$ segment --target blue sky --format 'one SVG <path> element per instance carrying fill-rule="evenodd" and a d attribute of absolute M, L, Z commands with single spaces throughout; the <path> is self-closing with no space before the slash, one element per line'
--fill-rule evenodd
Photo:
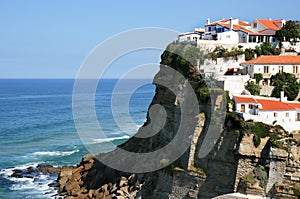
<path fill-rule="evenodd" d="M 251 22 L 255 18 L 271 18 L 300 19 L 300 14 L 299 10 L 300 0 L 287 0 L 283 1 L 273 0 L 254 0 L 248 1 L 234 0 L 226 1 L 222 0 L 206 1 L 199 0 L 181 1 L 172 0 L 152 1 L 131 0 L 127 1 L 102 1 L 91 0 L 87 1 L 67 0 L 0 0 L 0 78 L 74 78 L 81 64 L 93 48 L 101 42 L 111 36 L 130 29 L 146 27 L 159 27 L 173 29 L 180 32 L 188 31 L 196 27 L 203 26 L 207 18 L 215 20 L 232 17 Z M 153 62 L 159 62 L 159 51 L 146 52 L 143 56 L 139 56 L 135 59 L 134 55 L 119 60 L 116 67 L 123 67 L 127 69 L 138 64 Z M 114 77 L 120 75 L 114 70 L 107 72 L 106 77 Z"/>

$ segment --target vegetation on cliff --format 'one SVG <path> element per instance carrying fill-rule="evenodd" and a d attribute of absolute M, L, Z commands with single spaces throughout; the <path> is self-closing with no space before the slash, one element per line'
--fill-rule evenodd
<path fill-rule="evenodd" d="M 160 189 L 160 181 L 167 185 L 169 182 L 169 188 L 165 194 L 165 199 L 172 191 L 173 181 L 163 181 L 167 179 L 175 180 L 175 174 L 181 173 L 177 176 L 183 176 L 195 173 L 187 178 L 191 183 L 196 178 L 202 182 L 189 188 L 179 180 L 179 192 L 183 192 L 190 188 L 190 192 L 187 195 L 197 191 L 192 198 L 201 198 L 205 197 L 210 198 L 222 194 L 232 192 L 236 181 L 235 177 L 237 170 L 239 158 L 238 152 L 240 143 L 244 137 L 250 137 L 251 146 L 251 150 L 258 148 L 261 143 L 267 143 L 265 148 L 258 152 L 267 157 L 266 150 L 270 150 L 271 147 L 279 148 L 288 151 L 290 147 L 296 145 L 295 141 L 279 126 L 272 126 L 251 121 L 245 121 L 234 112 L 229 112 L 228 106 L 225 121 L 219 121 L 217 116 L 222 111 L 216 110 L 218 106 L 214 106 L 219 96 L 225 97 L 227 103 L 231 103 L 229 95 L 217 87 L 215 82 L 203 79 L 200 74 L 196 66 L 202 63 L 209 57 L 208 53 L 192 45 L 171 43 L 161 57 L 161 69 L 155 78 L 165 78 L 178 87 L 183 87 L 187 81 L 192 86 L 198 98 L 200 111 L 205 113 L 206 120 L 198 139 L 195 144 L 196 148 L 194 160 L 187 170 L 188 161 L 190 154 L 188 150 L 180 157 L 170 165 L 157 171 L 136 175 L 116 171 L 104 165 L 96 160 L 92 157 L 84 158 L 74 171 L 61 173 L 59 180 L 63 181 L 61 187 L 61 193 L 75 196 L 85 196 L 90 195 L 94 198 L 101 196 L 113 197 L 121 196 L 138 195 L 143 198 L 162 198 L 161 195 L 155 195 Z M 139 153 L 145 153 L 157 150 L 167 145 L 174 137 L 180 122 L 178 118 L 180 104 L 177 103 L 177 96 L 169 89 L 157 83 L 155 95 L 151 104 L 159 104 L 165 108 L 166 112 L 166 121 L 162 129 L 156 134 L 148 138 L 143 138 L 133 137 L 119 147 L 128 151 Z M 264 156 L 256 166 L 257 168 L 250 171 L 242 177 L 246 184 L 258 182 L 260 187 L 266 187 L 268 176 L 268 169 Z M 195 157 L 208 131 L 210 125 L 216 127 L 218 123 L 222 123 L 221 128 L 214 128 L 214 131 L 220 131 L 221 134 L 218 140 L 214 140 L 213 144 L 213 148 L 207 157 L 201 158 Z M 179 82 L 173 82 L 173 76 L 163 71 L 165 67 L 162 65 L 166 65 L 181 73 L 185 77 Z M 151 119 L 155 120 L 157 118 L 150 118 L 148 111 L 145 126 L 151 123 Z M 195 127 L 185 130 L 190 131 L 194 134 L 197 125 L 195 123 Z M 168 165 L 169 159 L 162 159 L 161 163 Z M 192 115 L 189 120 L 197 122 L 195 115 Z M 137 160 L 142 161 L 151 164 L 151 160 Z M 76 186 L 76 190 L 70 189 L 71 185 Z M 245 157 L 252 161 L 254 157 Z M 216 51 L 216 54 L 221 53 Z"/>

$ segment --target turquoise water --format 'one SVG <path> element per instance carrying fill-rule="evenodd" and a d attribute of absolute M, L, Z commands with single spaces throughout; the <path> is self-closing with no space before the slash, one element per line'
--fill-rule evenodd
<path fill-rule="evenodd" d="M 25 168 L 31 166 L 35 166 L 42 163 L 56 166 L 67 165 L 74 165 L 80 162 L 83 155 L 89 153 L 82 143 L 78 135 L 74 124 L 72 112 L 72 95 L 74 80 L 37 80 L 8 79 L 6 80 L 0 80 L 0 183 L 0 198 L 50 198 L 57 192 L 53 188 L 49 188 L 48 184 L 54 180 L 57 176 L 40 175 L 33 178 L 15 178 L 9 177 L 12 173 L 13 169 Z M 111 110 L 111 98 L 114 87 L 118 80 L 110 79 L 100 80 L 95 97 L 95 107 L 98 119 L 108 139 L 99 139 L 91 144 L 99 145 L 102 151 L 112 150 L 114 148 L 109 148 L 108 141 L 119 144 L 125 141 L 136 132 L 137 128 L 145 122 L 146 112 L 154 94 L 154 86 L 151 84 L 144 85 L 134 92 L 130 99 L 129 107 L 130 115 L 137 126 L 122 124 L 126 127 L 126 132 L 122 131 L 115 122 Z M 121 84 L 125 85 L 119 97 L 123 94 L 132 92 L 126 90 L 126 84 L 130 85 L 142 80 L 126 80 Z M 122 118 L 123 112 L 117 112 Z"/>

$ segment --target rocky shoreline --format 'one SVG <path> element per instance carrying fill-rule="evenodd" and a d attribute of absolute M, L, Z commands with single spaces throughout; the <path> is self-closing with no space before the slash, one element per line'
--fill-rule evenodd
<path fill-rule="evenodd" d="M 154 198 L 163 199 L 177 199 L 182 198 L 193 199 L 200 198 L 209 199 L 224 195 L 223 198 L 235 198 L 225 195 L 237 192 L 247 195 L 257 195 L 279 199 L 297 199 L 300 195 L 300 141 L 295 138 L 278 125 L 272 126 L 251 121 L 245 121 L 236 114 L 228 110 L 223 111 L 222 107 L 226 107 L 230 102 L 222 99 L 226 98 L 223 91 L 213 88 L 209 91 L 205 82 L 190 64 L 180 59 L 188 56 L 172 54 L 170 49 L 162 54 L 162 65 L 159 72 L 154 78 L 154 82 L 158 82 L 163 79 L 178 92 L 178 96 L 165 87 L 156 84 L 156 92 L 151 105 L 156 104 L 163 106 L 166 111 L 166 120 L 164 126 L 157 134 L 145 138 L 133 137 L 118 147 L 133 153 L 146 153 L 160 149 L 167 145 L 175 137 L 181 122 L 179 101 L 186 101 L 190 99 L 183 90 L 189 82 L 199 97 L 199 107 L 200 113 L 188 112 L 185 116 L 188 120 L 189 124 L 185 129 L 188 139 L 190 146 L 177 160 L 165 167 L 152 172 L 137 174 L 118 171 L 109 167 L 98 161 L 100 157 L 108 157 L 118 152 L 117 150 L 104 154 L 97 154 L 97 158 L 90 154 L 83 157 L 81 162 L 75 167 L 69 167 L 55 168 L 50 166 L 38 168 L 40 172 L 44 171 L 58 175 L 57 182 L 50 186 L 57 186 L 58 194 L 55 198 L 78 199 L 86 198 L 107 199 L 150 199 Z M 214 142 L 209 152 L 203 157 L 198 155 L 207 135 L 218 132 L 220 136 Z M 181 53 L 190 52 L 197 52 L 194 46 L 182 45 L 168 47 Z M 174 73 L 168 71 L 164 65 L 170 66 L 181 72 L 186 77 L 174 82 Z M 128 165 L 136 169 L 138 163 L 142 162 L 143 166 L 155 163 L 150 159 L 136 159 Z M 152 122 L 156 124 L 160 122 L 160 117 L 150 117 L 148 110 L 145 126 Z M 35 169 L 30 168 L 25 171 L 14 171 L 15 176 L 29 175 Z M 119 156 L 113 160 L 115 164 L 121 165 L 125 162 L 127 156 Z M 167 154 L 162 154 L 161 162 L 167 162 Z M 224 122 L 217 117 L 224 113 L 226 117 Z M 212 122 L 214 128 L 208 128 Z M 137 133 L 141 133 L 142 126 Z M 153 133 L 150 128 L 148 134 Z"/>

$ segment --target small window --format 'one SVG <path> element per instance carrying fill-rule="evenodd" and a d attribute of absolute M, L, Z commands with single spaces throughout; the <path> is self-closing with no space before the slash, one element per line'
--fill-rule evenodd
<path fill-rule="evenodd" d="M 293 66 L 293 73 L 298 73 L 298 66 Z"/>
<path fill-rule="evenodd" d="M 289 117 L 289 113 L 287 111 L 286 116 L 287 117 Z"/>
<path fill-rule="evenodd" d="M 257 22 L 253 23 L 253 28 L 256 29 L 257 27 Z"/>
<path fill-rule="evenodd" d="M 274 113 L 274 117 L 277 117 L 277 113 L 275 111 Z"/>
<path fill-rule="evenodd" d="M 269 66 L 264 66 L 264 73 L 269 73 Z"/>
<path fill-rule="evenodd" d="M 241 104 L 241 112 L 244 113 L 245 113 L 245 104 Z"/>
<path fill-rule="evenodd" d="M 279 73 L 282 73 L 284 68 L 283 66 L 279 66 Z"/>
<path fill-rule="evenodd" d="M 253 109 L 254 105 L 253 107 L 253 104 L 249 104 L 248 108 L 249 106 L 249 109 Z"/>

